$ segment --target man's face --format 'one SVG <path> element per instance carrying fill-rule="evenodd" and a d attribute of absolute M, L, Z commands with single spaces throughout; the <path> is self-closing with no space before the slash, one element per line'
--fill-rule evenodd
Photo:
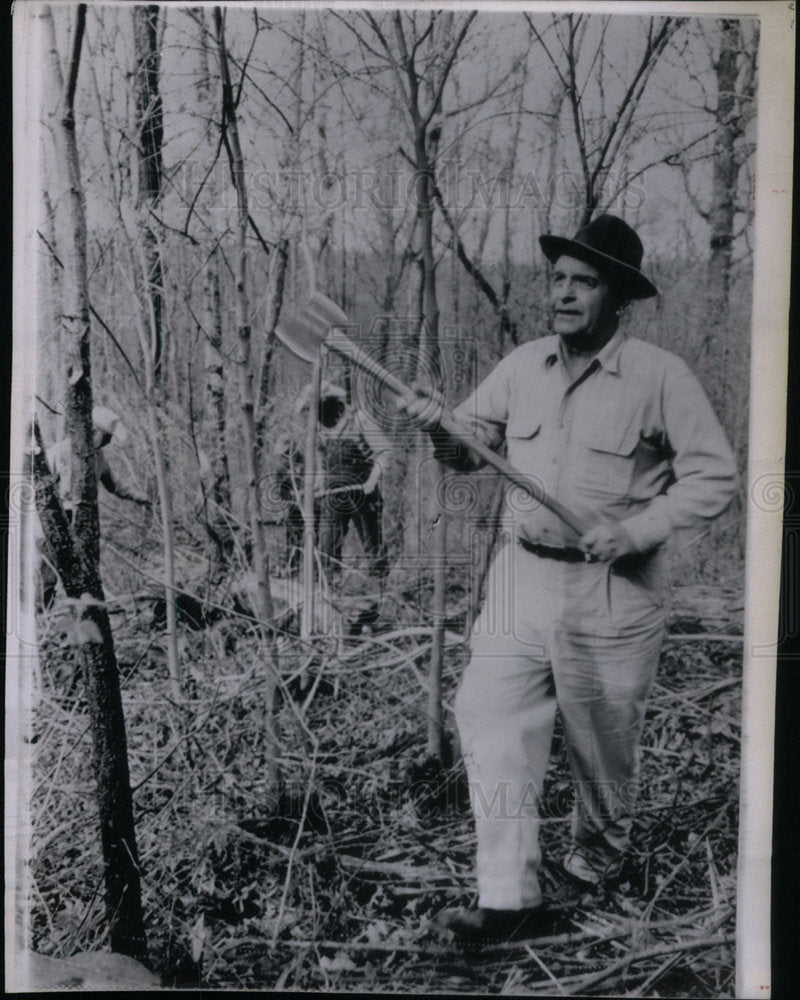
<path fill-rule="evenodd" d="M 555 263 L 550 286 L 550 301 L 553 312 L 553 332 L 566 337 L 591 336 L 607 332 L 615 318 L 615 304 L 610 287 L 596 267 L 572 257 L 560 256 Z"/>

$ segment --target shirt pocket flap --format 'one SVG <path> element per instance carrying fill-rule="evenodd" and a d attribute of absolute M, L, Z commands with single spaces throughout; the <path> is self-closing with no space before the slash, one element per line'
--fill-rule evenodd
<path fill-rule="evenodd" d="M 585 443 L 591 450 L 604 453 L 631 457 L 636 448 L 640 437 L 638 426 L 634 422 L 625 426 L 604 425 L 599 424 L 591 428 L 586 432 Z"/>
<path fill-rule="evenodd" d="M 506 436 L 515 438 L 526 439 L 532 439 L 538 434 L 541 428 L 541 421 L 533 415 L 520 414 L 511 416 L 507 424 L 506 431 Z"/>

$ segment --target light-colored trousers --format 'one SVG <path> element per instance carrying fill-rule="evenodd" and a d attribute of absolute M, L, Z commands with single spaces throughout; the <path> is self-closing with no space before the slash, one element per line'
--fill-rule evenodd
<path fill-rule="evenodd" d="M 537 557 L 512 541 L 498 552 L 488 576 L 486 601 L 472 633 L 471 657 L 456 698 L 455 713 L 468 777 L 478 839 L 477 874 L 480 907 L 514 909 L 539 905 L 542 898 L 538 877 L 540 864 L 539 815 L 543 783 L 550 752 L 556 708 L 561 715 L 575 789 L 575 808 L 572 832 L 574 840 L 610 857 L 627 847 L 637 788 L 641 737 L 647 699 L 653 683 L 664 633 L 666 588 L 658 554 L 635 570 L 622 570 L 605 563 L 570 563 Z"/>

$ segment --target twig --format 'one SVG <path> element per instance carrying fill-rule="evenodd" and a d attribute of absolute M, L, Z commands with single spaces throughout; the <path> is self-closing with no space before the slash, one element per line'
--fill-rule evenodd
<path fill-rule="evenodd" d="M 307 782 L 306 793 L 304 799 L 302 811 L 298 824 L 297 830 L 288 859 L 286 874 L 279 909 L 276 918 L 270 946 L 275 947 L 281 927 L 294 863 L 299 843 L 303 833 L 312 789 L 317 760 L 317 743 L 316 738 L 312 736 L 314 743 L 314 750 L 311 762 L 311 767 Z"/>
<path fill-rule="evenodd" d="M 550 970 L 539 957 L 530 945 L 526 945 L 525 949 L 529 956 L 533 959 L 546 975 L 550 981 L 554 984 L 562 995 L 566 995 L 566 991 L 558 979 L 553 974 Z"/>
<path fill-rule="evenodd" d="M 266 620 L 236 610 L 228 606 L 211 601 L 180 587 L 175 587 L 175 593 L 192 597 L 210 608 L 220 609 L 232 618 L 244 620 L 251 624 L 268 627 L 279 633 L 284 631 L 280 626 L 281 619 L 285 617 L 286 611 L 281 612 L 272 619 Z M 122 550 L 109 541 L 105 541 L 106 546 L 118 556 L 125 563 L 144 577 L 162 585 L 164 582 L 162 577 L 149 571 L 142 566 L 127 558 Z"/>
<path fill-rule="evenodd" d="M 648 995 L 648 991 L 661 977 L 681 960 L 682 954 L 678 953 L 668 957 L 653 973 L 649 975 L 645 982 L 636 988 L 636 992 L 630 995 L 641 997 Z"/>
<path fill-rule="evenodd" d="M 57 410 L 49 404 L 36 393 L 35 399 L 47 409 L 51 413 L 57 416 L 62 416 L 62 411 Z"/>
<path fill-rule="evenodd" d="M 657 901 L 664 891 L 677 876 L 678 872 L 685 866 L 697 848 L 714 828 L 727 810 L 728 802 L 726 801 L 700 835 L 690 846 L 679 862 L 661 883 L 645 910 L 645 916 L 651 913 Z"/>
<path fill-rule="evenodd" d="M 364 653 L 363 644 L 370 643 L 386 646 L 394 652 L 394 647 L 390 646 L 389 640 L 400 638 L 412 638 L 422 636 L 431 636 L 433 632 L 433 626 L 425 627 L 411 626 L 380 634 L 361 637 L 359 648 L 349 653 L 341 654 L 340 659 L 345 660 L 354 658 Z M 459 645 L 463 643 L 463 637 L 453 632 L 447 632 L 446 637 L 451 645 Z"/>
<path fill-rule="evenodd" d="M 437 871 L 429 867 L 421 866 L 416 866 L 401 862 L 379 861 L 339 854 L 338 859 L 342 866 L 364 872 L 387 873 L 399 875 L 406 879 L 426 885 L 437 880 L 453 878 L 453 873 L 445 871 Z"/>
<path fill-rule="evenodd" d="M 193 737 L 201 730 L 212 714 L 213 704 L 214 699 L 211 707 L 202 722 L 197 722 L 191 729 L 177 737 L 170 748 L 161 759 L 136 785 L 132 786 L 131 791 L 133 795 L 154 776 L 167 762 L 177 749 L 181 743 Z"/>
<path fill-rule="evenodd" d="M 633 963 L 658 956 L 716 947 L 734 942 L 736 936 L 732 934 L 727 934 L 691 941 L 681 941 L 657 946 L 638 952 L 630 954 L 597 973 L 576 981 L 571 976 L 569 980 L 563 979 L 562 983 L 569 981 L 570 986 L 574 987 L 571 993 L 580 995 L 609 977 L 623 970 Z"/>

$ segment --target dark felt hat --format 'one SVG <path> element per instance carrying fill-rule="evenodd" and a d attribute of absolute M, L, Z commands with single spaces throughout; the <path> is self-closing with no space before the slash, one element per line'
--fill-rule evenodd
<path fill-rule="evenodd" d="M 656 287 L 640 271 L 643 254 L 643 246 L 636 232 L 620 218 L 609 214 L 602 214 L 578 230 L 573 239 L 551 235 L 543 235 L 538 239 L 543 251 L 552 264 L 562 255 L 572 256 L 584 261 L 611 275 L 612 280 L 621 287 L 632 298 L 647 298 L 658 294 Z"/>

